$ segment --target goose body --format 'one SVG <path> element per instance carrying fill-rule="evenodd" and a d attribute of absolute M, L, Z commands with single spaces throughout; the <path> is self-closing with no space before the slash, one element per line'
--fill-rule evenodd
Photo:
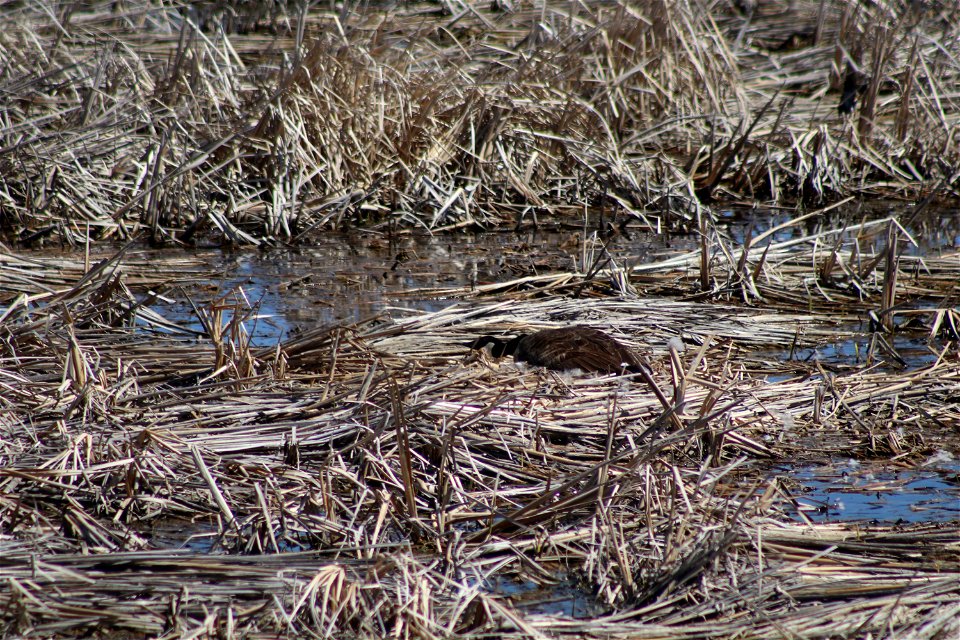
<path fill-rule="evenodd" d="M 635 373 L 645 372 L 643 361 L 635 352 L 602 331 L 584 326 L 574 326 L 543 330 L 527 335 L 520 335 L 508 341 L 491 336 L 483 336 L 471 344 L 471 349 L 482 349 L 492 344 L 492 355 L 498 358 L 511 354 L 515 360 L 556 370 L 578 369 L 587 372 L 618 373 L 626 372 Z"/>

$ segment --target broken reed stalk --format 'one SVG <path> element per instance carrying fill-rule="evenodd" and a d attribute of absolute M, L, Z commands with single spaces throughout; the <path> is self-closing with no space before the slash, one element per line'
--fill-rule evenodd
<path fill-rule="evenodd" d="M 900 105 L 896 116 L 895 133 L 897 139 L 903 141 L 906 135 L 910 125 L 915 79 L 915 72 L 918 53 L 919 37 L 915 37 L 909 57 L 909 62 L 906 67 Z"/>
<path fill-rule="evenodd" d="M 395 381 L 391 380 L 390 397 L 395 424 L 401 476 L 403 487 L 403 492 L 407 515 L 410 520 L 415 539 L 419 538 L 419 517 L 416 499 L 416 490 L 412 462 L 412 454 L 405 421 L 403 404 Z"/>
<path fill-rule="evenodd" d="M 872 54 L 872 64 L 873 70 L 866 88 L 861 107 L 858 122 L 858 133 L 861 138 L 869 138 L 875 125 L 875 119 L 880 86 L 885 77 L 885 68 L 890 55 L 893 35 L 888 28 L 880 27 L 873 35 L 874 39 Z"/>
<path fill-rule="evenodd" d="M 671 340 L 668 345 L 671 367 L 671 373 L 674 390 L 673 398 L 675 407 L 682 408 L 684 404 L 684 398 L 686 386 L 686 377 L 682 363 L 678 346 L 675 340 Z"/>
<path fill-rule="evenodd" d="M 214 503 L 220 511 L 223 517 L 223 531 L 236 526 L 236 519 L 229 505 L 225 499 L 216 482 L 203 459 L 198 447 L 192 446 L 190 450 L 192 458 L 197 470 L 200 474 L 206 484 Z"/>
<path fill-rule="evenodd" d="M 710 281 L 710 249 L 711 245 L 710 236 L 710 232 L 711 228 L 705 211 L 698 209 L 699 232 L 699 265 L 700 289 L 703 293 L 711 290 Z"/>

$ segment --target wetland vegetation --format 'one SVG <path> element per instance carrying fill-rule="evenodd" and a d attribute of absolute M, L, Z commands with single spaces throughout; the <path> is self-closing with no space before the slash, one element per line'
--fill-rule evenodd
<path fill-rule="evenodd" d="M 949 1 L 733 1 L 332 3 L 8 1 L 0 14 L 0 426 L 0 634 L 28 638 L 955 638 L 960 629 L 960 193 L 960 26 Z M 482 335 L 508 336 L 576 324 L 599 327 L 651 361 L 652 378 L 565 374 L 493 360 L 464 346 Z M 845 514 L 837 494 L 871 500 Z"/>

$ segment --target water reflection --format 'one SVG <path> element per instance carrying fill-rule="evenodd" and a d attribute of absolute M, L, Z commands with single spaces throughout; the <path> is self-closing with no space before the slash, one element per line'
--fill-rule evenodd
<path fill-rule="evenodd" d="M 692 233 L 653 233 L 614 229 L 570 228 L 547 231 L 463 233 L 452 235 L 409 234 L 390 237 L 378 232 L 327 233 L 316 237 L 312 245 L 291 249 L 278 248 L 257 252 L 208 254 L 211 272 L 219 274 L 219 280 L 184 288 L 182 295 L 171 295 L 172 301 L 151 304 L 162 315 L 200 333 L 203 328 L 187 298 L 204 308 L 232 290 L 257 311 L 255 322 L 247 324 L 255 346 L 272 346 L 302 328 L 357 321 L 388 311 L 401 314 L 405 310 L 436 311 L 453 301 L 417 293 L 426 289 L 467 287 L 553 272 L 588 272 L 597 260 L 610 258 L 612 266 L 628 267 L 699 248 L 699 239 Z M 902 252 L 929 255 L 960 245 L 960 215 L 938 215 L 919 218 L 909 230 L 919 244 L 903 243 Z M 748 234 L 754 238 L 797 217 L 794 211 L 729 209 L 718 212 L 722 229 L 735 242 L 743 242 Z M 818 347 L 818 352 L 792 354 L 794 359 L 817 357 L 828 360 L 858 358 L 867 338 L 840 330 L 835 344 Z M 785 226 L 763 242 L 802 238 L 825 227 L 843 227 L 837 212 Z M 843 236 L 842 251 L 846 254 L 855 242 L 861 253 L 881 250 L 886 242 L 886 224 Z M 920 366 L 934 357 L 915 335 L 897 338 L 893 349 L 907 352 L 910 366 Z M 890 214 L 889 209 L 872 212 L 874 216 Z"/>
<path fill-rule="evenodd" d="M 495 576 L 486 581 L 485 586 L 486 590 L 501 596 L 508 597 L 517 609 L 530 614 L 561 615 L 577 619 L 592 618 L 605 613 L 606 609 L 580 585 L 572 573 L 561 571 L 556 582 L 552 584 L 539 584 L 533 581 L 504 576 Z"/>
<path fill-rule="evenodd" d="M 862 463 L 856 460 L 799 468 L 784 468 L 786 472 L 804 487 L 797 500 L 797 508 L 807 518 L 816 522 L 876 521 L 885 523 L 896 522 L 945 522 L 960 519 L 960 462 L 942 450 L 917 468 L 905 469 L 885 465 Z"/>
<path fill-rule="evenodd" d="M 836 339 L 812 346 L 780 350 L 761 351 L 753 358 L 764 358 L 766 362 L 778 363 L 795 362 L 805 363 L 818 362 L 824 365 L 826 369 L 840 371 L 877 365 L 880 370 L 888 371 L 917 369 L 934 365 L 940 357 L 944 344 L 939 340 L 930 340 L 929 331 L 917 331 L 897 333 L 892 336 L 868 332 L 866 326 L 859 324 L 836 327 Z M 794 374 L 777 372 L 766 377 L 769 382 L 786 380 Z"/>
<path fill-rule="evenodd" d="M 300 329 L 336 323 L 352 323 L 386 311 L 401 313 L 406 310 L 435 311 L 450 305 L 454 301 L 420 295 L 416 291 L 441 287 L 457 288 L 511 280 L 528 275 L 588 269 L 595 258 L 604 252 L 597 241 L 585 242 L 581 233 L 572 230 L 568 232 L 459 234 L 455 236 L 412 235 L 392 240 L 373 234 L 326 234 L 313 245 L 295 250 L 276 249 L 258 253 L 209 255 L 211 273 L 219 274 L 218 282 L 183 288 L 182 295 L 168 295 L 170 302 L 158 301 L 150 305 L 167 318 L 201 334 L 203 328 L 188 298 L 201 309 L 231 292 L 258 310 L 254 321 L 246 324 L 256 346 L 272 346 Z M 634 264 L 664 244 L 662 240 L 644 233 L 610 237 L 602 242 L 613 261 Z"/>
<path fill-rule="evenodd" d="M 718 210 L 719 221 L 728 231 L 729 237 L 738 244 L 742 244 L 748 236 L 755 238 L 778 227 L 784 227 L 768 236 L 762 244 L 783 242 L 814 235 L 830 229 L 839 229 L 865 221 L 893 217 L 899 220 L 907 235 L 902 234 L 898 246 L 900 255 L 927 257 L 939 256 L 945 251 L 960 247 L 960 209 L 929 208 L 913 216 L 914 206 L 901 203 L 874 202 L 859 205 L 855 208 L 845 207 L 807 217 L 798 223 L 791 224 L 800 214 L 792 209 L 764 209 L 737 207 Z M 875 253 L 883 250 L 887 242 L 887 225 L 878 225 L 864 229 L 856 229 L 827 237 L 829 244 L 841 239 L 840 251 L 848 253 L 855 244 L 860 253 Z M 828 244 L 825 251 L 833 247 Z"/>

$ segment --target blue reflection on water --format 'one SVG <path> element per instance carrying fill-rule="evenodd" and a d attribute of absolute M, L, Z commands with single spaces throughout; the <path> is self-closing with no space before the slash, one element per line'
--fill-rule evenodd
<path fill-rule="evenodd" d="M 558 583 L 542 585 L 535 582 L 501 575 L 493 576 L 484 583 L 485 590 L 498 595 L 508 597 L 517 609 L 529 614 L 556 615 L 568 616 L 572 618 L 591 618 L 604 613 L 604 608 L 582 586 L 578 585 L 573 576 L 561 571 Z"/>
<path fill-rule="evenodd" d="M 866 465 L 853 460 L 830 465 L 785 469 L 793 479 L 805 486 L 805 491 L 797 497 L 799 508 L 808 519 L 815 521 L 825 521 L 932 522 L 944 522 L 960 519 L 960 463 L 942 451 L 929 465 L 913 469 L 896 469 L 889 466 Z"/>

